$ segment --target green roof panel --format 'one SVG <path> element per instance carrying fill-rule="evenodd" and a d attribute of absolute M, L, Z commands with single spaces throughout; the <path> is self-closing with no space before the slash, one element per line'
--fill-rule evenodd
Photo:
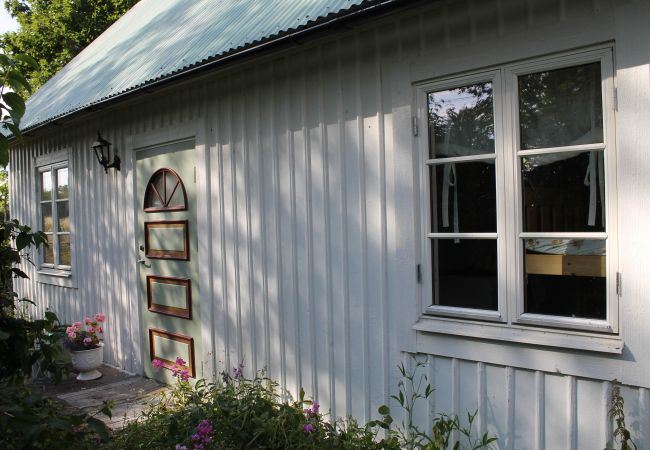
<path fill-rule="evenodd" d="M 248 49 L 262 42 L 271 42 L 295 31 L 306 30 L 355 12 L 369 10 L 381 4 L 391 3 L 396 0 L 142 0 L 79 54 L 43 86 L 28 100 L 26 113 L 21 123 L 23 129 L 34 129 L 53 120 L 101 103 L 155 82 Z"/>

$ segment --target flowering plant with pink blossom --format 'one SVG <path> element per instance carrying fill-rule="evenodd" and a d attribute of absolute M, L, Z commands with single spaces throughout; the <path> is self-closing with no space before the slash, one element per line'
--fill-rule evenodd
<path fill-rule="evenodd" d="M 101 313 L 93 315 L 93 318 L 85 317 L 83 322 L 75 322 L 66 328 L 66 339 L 65 343 L 66 347 L 72 351 L 80 351 L 93 349 L 99 347 L 101 342 L 99 334 L 103 334 L 103 325 L 105 321 L 105 315 Z"/>
<path fill-rule="evenodd" d="M 172 376 L 176 377 L 180 381 L 188 381 L 191 376 L 187 362 L 181 357 L 176 357 L 175 363 L 173 365 L 167 364 L 160 359 L 156 359 L 152 360 L 152 366 L 157 370 L 164 368 L 169 368 L 172 372 Z"/>

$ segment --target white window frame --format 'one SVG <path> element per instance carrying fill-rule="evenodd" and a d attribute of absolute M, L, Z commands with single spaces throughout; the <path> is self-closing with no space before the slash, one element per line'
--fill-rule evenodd
<path fill-rule="evenodd" d="M 38 230 L 43 225 L 41 204 L 48 202 L 52 204 L 52 220 L 53 226 L 51 235 L 53 236 L 52 243 L 55 260 L 54 264 L 44 262 L 43 248 L 39 248 L 37 265 L 38 269 L 39 281 L 49 282 L 46 277 L 60 277 L 67 278 L 71 277 L 74 265 L 74 237 L 73 214 L 73 199 L 72 192 L 73 180 L 71 166 L 69 162 L 69 155 L 68 151 L 61 151 L 39 157 L 35 160 L 36 172 L 36 181 L 35 185 L 36 205 L 36 221 Z M 68 168 L 68 210 L 70 221 L 70 232 L 56 232 L 58 218 L 57 217 L 56 177 L 55 171 L 61 168 Z M 58 252 L 58 239 L 56 236 L 62 234 L 67 234 L 70 238 L 70 251 L 71 265 L 56 264 L 60 262 Z M 42 190 L 42 173 L 50 172 L 52 179 L 52 198 L 48 201 L 44 201 L 41 196 Z"/>
<path fill-rule="evenodd" d="M 491 335 L 524 342 L 528 340 L 521 332 L 529 329 L 534 342 L 544 341 L 534 334 L 553 332 L 586 336 L 586 332 L 619 334 L 619 300 L 616 288 L 618 266 L 617 231 L 615 121 L 615 84 L 613 66 L 613 49 L 610 45 L 586 51 L 579 51 L 500 66 L 490 69 L 414 85 L 415 105 L 420 132 L 416 142 L 419 150 L 422 243 L 422 276 L 421 292 L 423 319 L 415 328 L 424 331 L 433 331 L 472 335 L 480 328 L 485 333 L 487 324 Z M 495 162 L 497 225 L 497 233 L 432 233 L 429 167 L 439 162 L 429 159 L 429 139 L 427 94 L 438 91 L 474 84 L 479 82 L 492 82 L 495 138 Z M 520 157 L 525 155 L 586 150 L 604 151 L 605 159 L 606 233 L 523 233 Z M 517 76 L 525 74 L 586 64 L 600 61 L 603 110 L 603 143 L 519 151 L 518 92 Z M 548 238 L 586 238 L 606 240 L 606 282 L 607 316 L 605 320 L 576 318 L 524 313 L 524 251 L 522 241 L 525 237 Z M 433 305 L 433 257 L 430 243 L 434 237 L 453 237 L 469 239 L 497 237 L 498 310 L 494 311 Z M 445 163 L 482 159 L 473 157 L 444 158 Z M 605 343 L 605 347 L 619 349 L 621 345 Z M 438 324 L 426 323 L 428 318 L 434 318 Z M 584 339 L 575 348 L 585 348 Z"/>

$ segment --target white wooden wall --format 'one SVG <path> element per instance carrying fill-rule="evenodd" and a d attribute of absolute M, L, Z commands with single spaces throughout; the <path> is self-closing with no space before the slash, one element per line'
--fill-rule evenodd
<path fill-rule="evenodd" d="M 606 412 L 612 378 L 623 380 L 628 422 L 641 448 L 650 448 L 650 357 L 647 353 L 649 313 L 643 293 L 650 291 L 645 273 L 650 212 L 638 206 L 648 204 L 650 160 L 648 155 L 650 104 L 650 8 L 647 1 L 462 0 L 436 4 L 381 21 L 225 71 L 177 89 L 136 98 L 129 104 L 99 112 L 87 120 L 66 124 L 26 143 L 11 155 L 13 214 L 24 223 L 35 223 L 34 156 L 69 147 L 72 153 L 74 218 L 74 289 L 33 282 L 18 282 L 20 292 L 69 321 L 101 310 L 108 315 L 107 362 L 138 373 L 142 363 L 138 329 L 136 265 L 133 212 L 132 155 L 125 150 L 133 139 L 190 128 L 197 130 L 200 250 L 203 265 L 202 302 L 204 376 L 244 362 L 248 374 L 263 368 L 295 394 L 301 385 L 335 416 L 353 415 L 363 421 L 370 419 L 396 389 L 398 363 L 413 364 L 407 354 L 416 353 L 428 361 L 427 374 L 436 391 L 429 405 L 422 405 L 417 418 L 424 424 L 438 412 L 459 413 L 478 410 L 478 431 L 498 435 L 500 449 L 602 448 L 612 430 Z M 420 244 L 417 169 L 410 127 L 412 77 L 435 77 L 527 57 L 615 41 L 619 108 L 617 117 L 621 230 L 620 243 L 624 293 L 621 303 L 621 331 L 627 348 L 621 356 L 414 332 L 411 327 L 419 316 L 420 294 L 414 273 Z M 123 171 L 104 174 L 89 149 L 97 128 L 122 153 Z"/>

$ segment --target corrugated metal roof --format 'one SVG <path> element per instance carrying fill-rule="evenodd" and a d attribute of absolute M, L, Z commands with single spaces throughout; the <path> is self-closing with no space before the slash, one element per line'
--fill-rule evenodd
<path fill-rule="evenodd" d="M 26 113 L 21 123 L 22 129 L 32 129 L 58 118 L 103 102 L 116 96 L 231 54 L 240 52 L 265 41 L 272 41 L 294 31 L 309 29 L 337 17 L 391 2 L 395 0 L 142 0 L 71 61 L 28 100 Z"/>

